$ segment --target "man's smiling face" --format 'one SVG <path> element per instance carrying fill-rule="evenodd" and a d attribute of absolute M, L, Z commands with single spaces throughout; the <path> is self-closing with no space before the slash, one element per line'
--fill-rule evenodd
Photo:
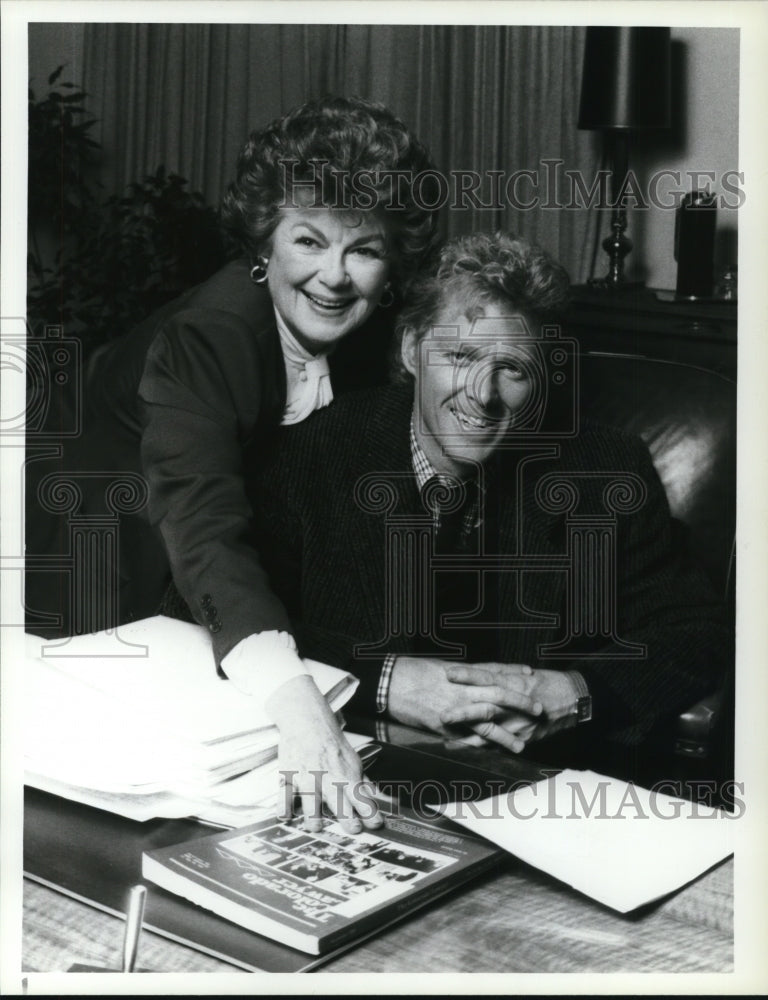
<path fill-rule="evenodd" d="M 491 303 L 485 306 L 482 315 L 473 320 L 464 315 L 460 304 L 452 302 L 444 306 L 433 328 L 420 339 L 415 331 L 405 331 L 402 347 L 403 363 L 415 379 L 415 432 L 420 445 L 436 470 L 458 476 L 467 476 L 473 466 L 486 460 L 509 431 L 517 414 L 526 407 L 533 390 L 533 360 L 535 348 L 526 319 L 512 307 Z"/>

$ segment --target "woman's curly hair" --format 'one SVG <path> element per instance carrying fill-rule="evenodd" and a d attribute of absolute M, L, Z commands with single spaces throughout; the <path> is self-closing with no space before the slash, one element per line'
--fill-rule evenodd
<path fill-rule="evenodd" d="M 412 274 L 433 246 L 437 212 L 424 206 L 430 204 L 425 194 L 434 171 L 427 151 L 398 119 L 382 105 L 357 98 L 331 97 L 304 104 L 259 131 L 252 132 L 238 159 L 236 180 L 229 186 L 222 203 L 222 224 L 241 252 L 252 258 L 262 252 L 278 221 L 280 206 L 307 205 L 307 193 L 313 206 L 379 211 L 388 221 L 394 279 Z M 427 172 L 415 188 L 420 197 L 415 199 L 413 179 Z"/>
<path fill-rule="evenodd" d="M 522 313 L 537 325 L 561 319 L 569 300 L 570 281 L 566 270 L 541 248 L 513 235 L 499 231 L 493 235 L 478 233 L 453 238 L 445 243 L 431 266 L 413 279 L 397 321 L 392 356 L 393 377 L 404 382 L 412 378 L 401 362 L 401 343 L 406 330 L 414 330 L 419 340 L 436 324 L 444 307 L 450 304 L 460 306 L 460 313 L 471 320 L 484 313 L 484 306 L 491 304 L 509 308 L 513 314 Z"/>

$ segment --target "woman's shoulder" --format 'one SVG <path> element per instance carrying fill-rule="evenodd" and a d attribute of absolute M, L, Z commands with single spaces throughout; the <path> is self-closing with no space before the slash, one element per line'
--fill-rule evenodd
<path fill-rule="evenodd" d="M 240 367 L 252 370 L 254 364 L 262 366 L 271 359 L 268 371 L 278 364 L 279 345 L 270 295 L 266 289 L 253 284 L 249 279 L 247 261 L 239 260 L 226 265 L 205 281 L 165 304 L 127 333 L 96 349 L 89 359 L 86 374 L 90 408 L 96 411 L 108 409 L 118 404 L 128 411 L 134 407 L 140 384 L 149 365 L 166 362 L 223 368 Z"/>
<path fill-rule="evenodd" d="M 249 279 L 246 261 L 236 261 L 227 265 L 209 279 L 172 303 L 157 317 L 147 355 L 148 369 L 158 366 L 212 366 L 229 371 L 235 376 L 238 369 L 252 379 L 254 365 L 270 372 L 280 359 L 280 346 L 271 298 L 266 288 L 254 285 Z"/>
<path fill-rule="evenodd" d="M 207 329 L 215 329 L 217 337 L 222 337 L 222 331 L 231 331 L 232 336 L 245 335 L 250 339 L 274 340 L 276 329 L 272 300 L 266 287 L 250 282 L 247 261 L 237 260 L 229 263 L 201 284 L 190 290 L 172 303 L 158 316 L 157 329 L 160 334 L 191 328 L 205 334 Z"/>
<path fill-rule="evenodd" d="M 205 281 L 191 289 L 177 301 L 180 310 L 189 309 L 211 310 L 240 317 L 249 323 L 273 316 L 271 299 L 265 285 L 256 285 L 250 280 L 248 262 L 242 257 L 226 264 Z"/>
<path fill-rule="evenodd" d="M 161 319 L 148 350 L 137 393 L 145 404 L 154 403 L 193 411 L 212 410 L 227 416 L 234 410 L 243 426 L 251 427 L 258 414 L 280 412 L 284 403 L 285 386 L 281 350 L 269 291 L 250 282 L 245 264 L 235 261 L 178 301 Z"/>

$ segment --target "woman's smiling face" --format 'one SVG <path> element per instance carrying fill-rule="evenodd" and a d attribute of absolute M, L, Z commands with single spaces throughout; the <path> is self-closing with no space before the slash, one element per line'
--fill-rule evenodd
<path fill-rule="evenodd" d="M 281 210 L 280 219 L 272 235 L 267 280 L 274 305 L 290 331 L 303 346 L 315 353 L 325 351 L 364 322 L 380 302 L 390 270 L 386 223 L 374 214 L 348 210 L 289 207 Z"/>

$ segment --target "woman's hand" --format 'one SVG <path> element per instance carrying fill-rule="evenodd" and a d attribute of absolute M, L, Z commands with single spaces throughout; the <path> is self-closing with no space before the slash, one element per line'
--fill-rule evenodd
<path fill-rule="evenodd" d="M 267 700 L 266 709 L 279 731 L 278 767 L 284 789 L 285 815 L 292 816 L 295 796 L 300 796 L 305 828 L 312 833 L 320 830 L 323 804 L 334 814 L 348 833 L 359 833 L 363 828 L 376 829 L 384 822 L 372 797 L 373 787 L 363 776 L 361 760 L 344 736 L 332 711 L 311 677 L 302 675 L 293 678 L 278 688 Z"/>

